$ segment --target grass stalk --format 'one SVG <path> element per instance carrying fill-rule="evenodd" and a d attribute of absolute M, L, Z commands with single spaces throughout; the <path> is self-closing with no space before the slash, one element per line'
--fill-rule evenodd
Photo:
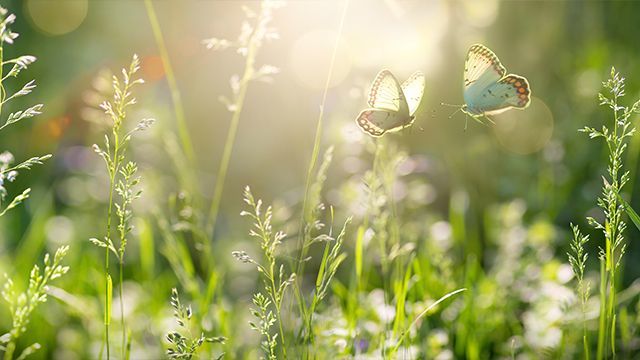
<path fill-rule="evenodd" d="M 586 127 L 581 130 L 589 135 L 592 139 L 603 138 L 607 146 L 608 158 L 607 176 L 603 178 L 602 194 L 598 199 L 598 205 L 603 211 L 606 217 L 603 224 L 592 218 L 587 218 L 589 223 L 597 230 L 602 232 L 604 239 L 604 249 L 600 247 L 600 304 L 597 355 L 597 359 L 606 358 L 610 355 L 616 357 L 616 343 L 615 335 L 617 314 L 616 313 L 616 277 L 619 277 L 621 261 L 625 252 L 624 232 L 626 228 L 626 224 L 622 217 L 625 212 L 625 204 L 619 200 L 623 187 L 630 181 L 629 172 L 624 167 L 623 156 L 628 144 L 628 139 L 634 135 L 635 128 L 629 118 L 634 114 L 640 112 L 640 100 L 636 101 L 631 107 L 621 105 L 620 100 L 625 94 L 625 79 L 612 68 L 609 79 L 602 84 L 607 93 L 599 93 L 600 105 L 606 105 L 613 113 L 612 125 L 603 125 L 601 129 Z"/>
<path fill-rule="evenodd" d="M 333 74 L 336 57 L 344 26 L 346 16 L 349 4 L 349 0 L 345 0 L 342 11 L 334 46 L 332 53 L 326 80 L 324 86 L 317 120 L 313 146 L 306 177 L 299 231 L 299 242 L 300 252 L 297 260 L 296 273 L 302 275 L 304 270 L 304 261 L 308 248 L 305 244 L 308 240 L 305 236 L 304 228 L 307 221 L 307 216 L 309 212 L 308 205 L 308 200 L 309 192 L 313 178 L 313 174 L 319 157 L 323 126 L 324 112 L 328 92 Z M 300 290 L 301 284 L 296 284 L 296 288 Z M 302 276 L 299 277 L 300 281 L 302 281 Z"/>
<path fill-rule="evenodd" d="M 156 14 L 152 0 L 144 0 L 145 7 L 151 26 L 155 41 L 159 51 L 161 60 L 165 71 L 174 109 L 182 150 L 187 159 L 190 164 L 194 164 L 196 159 L 194 150 L 187 124 L 181 96 L 170 60 L 159 21 Z"/>
<path fill-rule="evenodd" d="M 578 226 L 571 224 L 573 235 L 573 239 L 571 243 L 571 251 L 568 255 L 569 262 L 572 268 L 573 273 L 577 280 L 577 286 L 576 291 L 579 298 L 582 317 L 583 349 L 585 360 L 590 360 L 589 349 L 589 344 L 587 328 L 587 306 L 590 290 L 590 283 L 584 279 L 584 276 L 588 254 L 585 250 L 584 246 L 589 240 L 589 235 L 583 235 L 578 227 Z"/>
<path fill-rule="evenodd" d="M 135 177 L 137 165 L 130 161 L 124 165 L 127 145 L 135 132 L 145 130 L 153 123 L 154 119 L 144 119 L 134 128 L 128 131 L 123 130 L 123 124 L 127 117 L 126 111 L 129 106 L 136 103 L 136 99 L 132 96 L 131 89 L 134 85 L 143 83 L 143 79 L 133 79 L 139 68 L 139 59 L 135 54 L 128 69 L 123 69 L 121 78 L 113 77 L 112 85 L 114 92 L 113 100 L 102 102 L 101 107 L 112 121 L 111 130 L 111 136 L 105 135 L 104 148 L 93 144 L 93 150 L 104 160 L 109 178 L 109 198 L 107 208 L 106 230 L 103 241 L 92 237 L 90 241 L 97 246 L 105 249 L 105 260 L 104 269 L 105 273 L 104 318 L 105 332 L 104 339 L 106 348 L 107 360 L 111 356 L 110 325 L 112 294 L 112 277 L 110 271 L 110 253 L 114 254 L 119 262 L 120 268 L 118 289 L 119 288 L 121 321 L 123 334 L 121 348 L 121 357 L 125 358 L 126 346 L 126 321 L 124 316 L 123 285 L 124 258 L 127 241 L 127 236 L 132 229 L 130 223 L 132 215 L 130 208 L 131 202 L 140 196 L 140 191 L 134 192 L 134 188 L 140 180 Z M 119 244 L 117 248 L 112 239 L 113 231 L 118 233 Z M 120 219 L 116 231 L 112 222 L 115 215 Z M 115 197 L 116 192 L 121 198 L 121 202 L 116 204 Z"/>
<path fill-rule="evenodd" d="M 251 41 L 247 54 L 244 71 L 241 84 L 235 104 L 235 109 L 232 116 L 226 139 L 220 164 L 218 170 L 212 201 L 210 207 L 208 221 L 206 228 L 213 238 L 217 222 L 220 204 L 230 160 L 236 136 L 238 126 L 249 82 L 254 72 L 253 66 L 256 48 L 254 41 Z"/>
<path fill-rule="evenodd" d="M 598 334 L 597 353 L 597 359 L 600 360 L 604 358 L 605 342 L 607 337 L 606 332 L 607 332 L 605 311 L 606 303 L 606 268 L 604 259 L 600 258 L 600 287 L 599 296 L 600 302 Z"/>
<path fill-rule="evenodd" d="M 287 345 L 281 313 L 282 305 L 286 289 L 295 282 L 296 274 L 292 273 L 287 276 L 284 269 L 284 264 L 277 264 L 277 249 L 287 235 L 281 231 L 274 232 L 271 221 L 273 213 L 272 206 L 263 209 L 262 200 L 254 198 L 249 187 L 245 187 L 244 200 L 252 210 L 240 212 L 242 216 L 249 216 L 253 221 L 253 226 L 248 235 L 259 239 L 265 264 L 255 260 L 243 251 L 235 251 L 231 254 L 239 261 L 255 265 L 263 281 L 264 291 L 257 291 L 254 295 L 253 302 L 260 310 L 251 309 L 252 314 L 260 320 L 259 324 L 250 321 L 251 328 L 259 332 L 267 339 L 263 343 L 263 350 L 269 359 L 276 359 L 277 340 L 270 332 L 271 325 L 277 322 L 280 340 L 282 356 L 287 359 Z M 275 316 L 273 312 L 271 309 L 275 309 Z"/>
<path fill-rule="evenodd" d="M 403 342 L 409 332 L 411 328 L 415 327 L 418 321 L 428 314 L 431 310 L 435 308 L 441 303 L 451 297 L 466 290 L 466 288 L 463 288 L 456 290 L 446 294 L 437 300 L 432 304 L 420 313 L 411 323 L 401 334 L 393 349 L 394 352 L 398 352 L 397 351 Z"/>
<path fill-rule="evenodd" d="M 111 249 L 105 247 L 105 310 L 104 322 L 105 326 L 105 336 L 106 358 L 110 360 L 110 347 L 109 328 L 111 313 L 111 308 L 110 304 L 112 303 L 111 294 L 112 281 L 110 271 L 110 255 Z M 110 238 L 112 223 L 115 186 L 115 177 L 120 166 L 118 160 L 120 157 L 118 152 L 119 150 L 119 135 L 117 131 L 114 131 L 114 151 L 113 155 L 115 171 L 110 171 L 109 184 L 109 195 L 107 217 L 106 235 Z"/>

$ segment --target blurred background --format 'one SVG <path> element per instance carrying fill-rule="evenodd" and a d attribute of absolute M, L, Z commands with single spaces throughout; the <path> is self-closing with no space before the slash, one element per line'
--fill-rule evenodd
<path fill-rule="evenodd" d="M 571 276 L 566 259 L 570 221 L 588 229 L 584 216 L 602 217 L 596 206 L 606 162 L 604 145 L 576 131 L 585 126 L 600 126 L 610 115 L 598 105 L 597 95 L 612 66 L 627 77 L 627 102 L 640 98 L 640 3 L 631 1 L 448 1 L 350 0 L 347 10 L 325 105 L 322 147 L 336 146 L 324 194 L 326 204 L 335 207 L 338 219 L 363 216 L 362 177 L 371 168 L 372 142 L 353 122 L 365 103 L 369 84 L 381 68 L 389 69 L 402 81 L 418 69 L 426 74 L 426 90 L 413 127 L 388 136 L 400 155 L 394 195 L 403 216 L 403 240 L 415 242 L 423 258 L 451 271 L 450 284 L 436 285 L 451 290 L 462 286 L 466 275 L 455 268 L 475 258 L 483 275 L 478 282 L 486 312 L 475 319 L 487 327 L 471 341 L 454 328 L 462 303 L 423 331 L 427 357 L 507 356 L 515 345 L 517 353 L 559 348 L 563 319 L 546 316 L 571 303 Z M 44 114 L 0 132 L 1 150 L 9 150 L 19 159 L 51 152 L 53 159 L 23 174 L 8 189 L 11 194 L 32 186 L 32 198 L 0 220 L 0 271 L 25 279 L 32 265 L 61 244 L 70 244 L 70 273 L 57 284 L 54 297 L 36 313 L 28 334 L 44 346 L 35 357 L 69 359 L 96 356 L 101 344 L 101 290 L 103 254 L 86 240 L 103 235 L 108 179 L 102 161 L 89 146 L 101 142 L 108 124 L 95 108 L 108 84 L 103 77 L 128 65 L 133 54 L 140 55 L 145 83 L 135 92 L 139 102 L 130 113 L 132 125 L 145 116 L 158 119 L 152 129 L 133 140 L 131 150 L 142 171 L 143 198 L 136 204 L 136 235 L 146 237 L 144 249 L 133 239 L 126 264 L 126 299 L 134 338 L 133 353 L 144 359 L 164 353 L 162 337 L 173 325 L 168 303 L 171 287 L 186 287 L 170 263 L 158 218 L 185 215 L 178 202 L 198 198 L 208 205 L 213 192 L 217 171 L 232 114 L 218 98 L 233 96 L 229 79 L 242 74 L 245 59 L 233 49 L 211 51 L 202 42 L 209 38 L 237 39 L 245 13 L 243 6 L 258 10 L 259 1 L 153 1 L 176 78 L 197 160 L 189 172 L 197 177 L 198 187 L 185 190 L 171 158 L 171 144 L 177 143 L 176 119 L 166 74 L 143 1 L 27 0 L 2 3 L 18 17 L 13 29 L 21 36 L 5 50 L 5 56 L 32 54 L 39 60 L 9 85 L 16 88 L 34 77 L 39 85 L 32 96 L 12 104 L 6 113 L 37 101 L 45 104 Z M 251 293 L 258 283 L 253 269 L 230 258 L 231 250 L 244 249 L 255 254 L 259 245 L 245 235 L 250 224 L 239 216 L 243 186 L 250 185 L 255 195 L 276 206 L 278 222 L 295 235 L 321 100 L 345 2 L 341 1 L 292 0 L 273 12 L 272 24 L 280 38 L 263 44 L 255 61 L 279 68 L 269 81 L 251 82 L 247 93 L 220 208 L 211 262 L 220 274 L 213 299 L 202 325 L 205 330 L 231 339 L 223 349 L 232 357 L 254 357 L 258 337 L 244 337 Z M 480 42 L 494 51 L 508 71 L 528 78 L 534 100 L 526 111 L 510 111 L 495 117 L 496 126 L 486 127 L 472 121 L 464 132 L 465 117 L 440 103 L 462 104 L 463 65 L 469 46 Z M 629 288 L 640 274 L 638 232 L 630 227 L 622 288 Z M 626 154 L 632 177 L 626 191 L 632 205 L 640 207 L 636 178 L 640 140 L 634 136 Z M 593 236 L 589 269 L 597 271 L 596 254 L 601 238 Z M 0 309 L 0 330 L 11 327 L 6 311 Z M 338 281 L 349 282 L 350 272 L 345 269 Z M 196 263 L 193 278 L 205 271 Z M 198 291 L 184 291 L 188 302 Z M 343 268 L 352 268 L 350 254 Z M 372 279 L 371 293 L 380 286 Z M 635 299 L 624 305 L 635 309 Z"/>

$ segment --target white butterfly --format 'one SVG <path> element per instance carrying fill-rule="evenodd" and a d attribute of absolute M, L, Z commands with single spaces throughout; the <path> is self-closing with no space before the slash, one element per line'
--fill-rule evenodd
<path fill-rule="evenodd" d="M 356 122 L 363 131 L 374 137 L 381 137 L 384 133 L 400 130 L 411 125 L 415 119 L 414 115 L 422 98 L 425 84 L 425 76 L 420 72 L 415 72 L 401 85 L 392 73 L 387 70 L 382 70 L 378 74 L 372 84 L 367 102 L 370 108 L 363 110 L 357 117 Z"/>

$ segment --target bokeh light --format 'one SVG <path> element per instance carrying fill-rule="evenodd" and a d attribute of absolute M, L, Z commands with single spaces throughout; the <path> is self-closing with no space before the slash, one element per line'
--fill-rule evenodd
<path fill-rule="evenodd" d="M 572 222 L 589 235 L 585 280 L 592 288 L 586 316 L 590 346 L 597 347 L 598 246 L 605 248 L 602 234 L 588 225 L 586 215 L 604 224 L 607 220 L 597 201 L 607 172 L 606 143 L 578 132 L 579 128 L 610 126 L 615 117 L 607 106 L 599 106 L 598 95 L 613 65 L 626 79 L 624 106 L 640 97 L 639 2 L 455 0 L 381 0 L 287 1 L 283 8 L 265 0 L 209 1 L 5 0 L 2 5 L 17 17 L 8 28 L 21 36 L 1 44 L 6 68 L 2 84 L 7 97 L 35 78 L 35 91 L 3 103 L 0 122 L 34 104 L 44 104 L 43 113 L 2 128 L 0 153 L 10 151 L 17 162 L 45 154 L 54 155 L 43 164 L 19 169 L 15 181 L 0 177 L 8 196 L 0 199 L 0 212 L 23 189 L 31 188 L 30 197 L 0 218 L 0 275 L 6 272 L 20 291 L 28 287 L 31 268 L 59 246 L 71 245 L 64 263 L 71 271 L 50 284 L 48 301 L 39 305 L 16 348 L 21 351 L 36 341 L 43 346 L 33 358 L 96 359 L 104 350 L 105 248 L 96 248 L 88 239 L 120 241 L 121 182 L 114 181 L 92 144 L 105 147 L 115 121 L 99 106 L 114 96 L 113 75 L 120 76 L 134 53 L 139 54 L 143 82 L 130 90 L 137 103 L 126 108 L 121 134 L 128 133 L 141 119 L 156 118 L 154 126 L 127 139 L 126 159 L 137 162 L 140 196 L 130 205 L 132 230 L 126 234 L 126 252 L 109 252 L 112 288 L 111 357 L 120 357 L 122 334 L 131 334 L 131 358 L 165 358 L 168 332 L 184 329 L 174 320 L 170 294 L 175 287 L 192 314 L 192 335 L 225 336 L 226 344 L 204 343 L 194 358 L 254 359 L 265 355 L 260 346 L 265 336 L 248 325 L 263 323 L 252 314 L 254 293 L 273 289 L 256 267 L 274 259 L 285 278 L 296 269 L 296 284 L 284 282 L 282 314 L 271 304 L 274 316 L 283 316 L 283 337 L 276 321 L 268 333 L 289 343 L 289 359 L 305 358 L 300 349 L 320 358 L 528 359 L 541 357 L 582 358 L 582 327 L 576 275 L 568 260 Z M 511 109 L 491 117 L 495 124 L 466 123 L 464 114 L 440 103 L 464 104 L 463 71 L 468 48 L 478 42 L 494 51 L 508 72 L 528 78 L 534 98 L 527 109 Z M 389 69 L 400 82 L 416 71 L 424 72 L 426 87 L 412 127 L 375 139 L 364 133 L 354 119 L 368 104 L 372 80 L 381 69 Z M 619 357 L 634 357 L 640 350 L 637 280 L 640 273 L 638 231 L 627 221 L 624 269 L 614 281 L 620 293 L 614 344 L 622 346 Z M 256 229 L 241 196 L 247 184 L 262 202 L 262 214 L 272 213 L 270 229 L 286 233 L 270 256 L 250 231 Z M 629 138 L 620 174 L 629 169 L 629 180 L 621 194 L 637 211 L 639 198 L 640 133 Z M 336 271 L 322 300 L 314 304 L 319 271 Z M 212 200 L 217 184 L 223 184 L 216 228 L 211 227 Z M 0 334 L 11 333 L 12 318 L 0 298 Z M 31 61 L 27 54 L 38 58 L 13 78 L 11 61 Z M 468 289 L 420 315 L 443 295 L 462 288 Z M 228 136 L 233 139 L 224 176 L 220 170 Z M 300 240 L 311 239 L 307 257 L 299 260 Z M 233 251 L 245 251 L 256 263 L 236 261 Z M 350 219 L 340 248 L 333 252 L 345 220 Z M 322 263 L 325 256 L 339 255 L 335 267 Z M 311 303 L 309 331 L 301 310 Z M 127 318 L 124 333 L 119 317 L 120 303 Z M 323 165 L 324 153 L 331 147 L 333 159 Z M 313 335 L 313 344 L 304 347 L 305 335 Z M 395 339 L 407 335 L 394 354 Z M 123 297 L 120 301 L 119 274 L 123 275 Z M 193 145 L 193 160 L 183 137 Z"/>
<path fill-rule="evenodd" d="M 320 89 L 324 88 L 327 76 L 330 66 L 334 49 L 338 38 L 338 34 L 332 31 L 322 30 L 316 30 L 304 34 L 299 37 L 292 46 L 290 60 L 291 67 L 299 83 L 312 89 Z M 338 45 L 330 83 L 330 88 L 339 84 L 347 77 L 351 69 L 351 55 L 350 48 L 343 39 L 339 39 Z"/>
<path fill-rule="evenodd" d="M 554 120 L 552 112 L 542 100 L 534 96 L 529 107 L 525 111 L 511 110 L 495 116 L 494 134 L 502 146 L 506 149 L 515 153 L 522 154 L 528 154 L 536 152 L 542 149 L 548 142 L 551 138 L 554 126 Z"/>
<path fill-rule="evenodd" d="M 35 25 L 37 29 L 48 35 L 54 36 L 67 34 L 78 28 L 82 23 L 87 15 L 89 4 L 89 0 L 26 0 L 25 3 L 26 12 Z"/>

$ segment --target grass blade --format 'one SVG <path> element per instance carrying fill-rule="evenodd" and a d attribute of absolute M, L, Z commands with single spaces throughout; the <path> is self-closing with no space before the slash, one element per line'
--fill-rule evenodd
<path fill-rule="evenodd" d="M 627 201 L 622 198 L 623 197 L 618 194 L 617 195 L 618 199 L 623 206 L 623 208 L 638 230 L 640 230 L 640 217 L 630 205 Z"/>
<path fill-rule="evenodd" d="M 420 313 L 405 330 L 404 330 L 393 349 L 394 352 L 398 352 L 397 351 L 404 340 L 404 339 L 411 328 L 422 318 L 428 314 L 428 312 L 436 307 L 441 303 L 447 299 L 457 294 L 467 290 L 466 288 L 462 288 L 451 292 L 443 296 Z"/>
<path fill-rule="evenodd" d="M 111 277 L 108 273 L 106 278 L 107 282 L 107 292 L 106 297 L 107 301 L 106 304 L 106 308 L 104 316 L 104 322 L 106 326 L 110 325 L 111 312 L 112 302 L 112 279 Z"/>

